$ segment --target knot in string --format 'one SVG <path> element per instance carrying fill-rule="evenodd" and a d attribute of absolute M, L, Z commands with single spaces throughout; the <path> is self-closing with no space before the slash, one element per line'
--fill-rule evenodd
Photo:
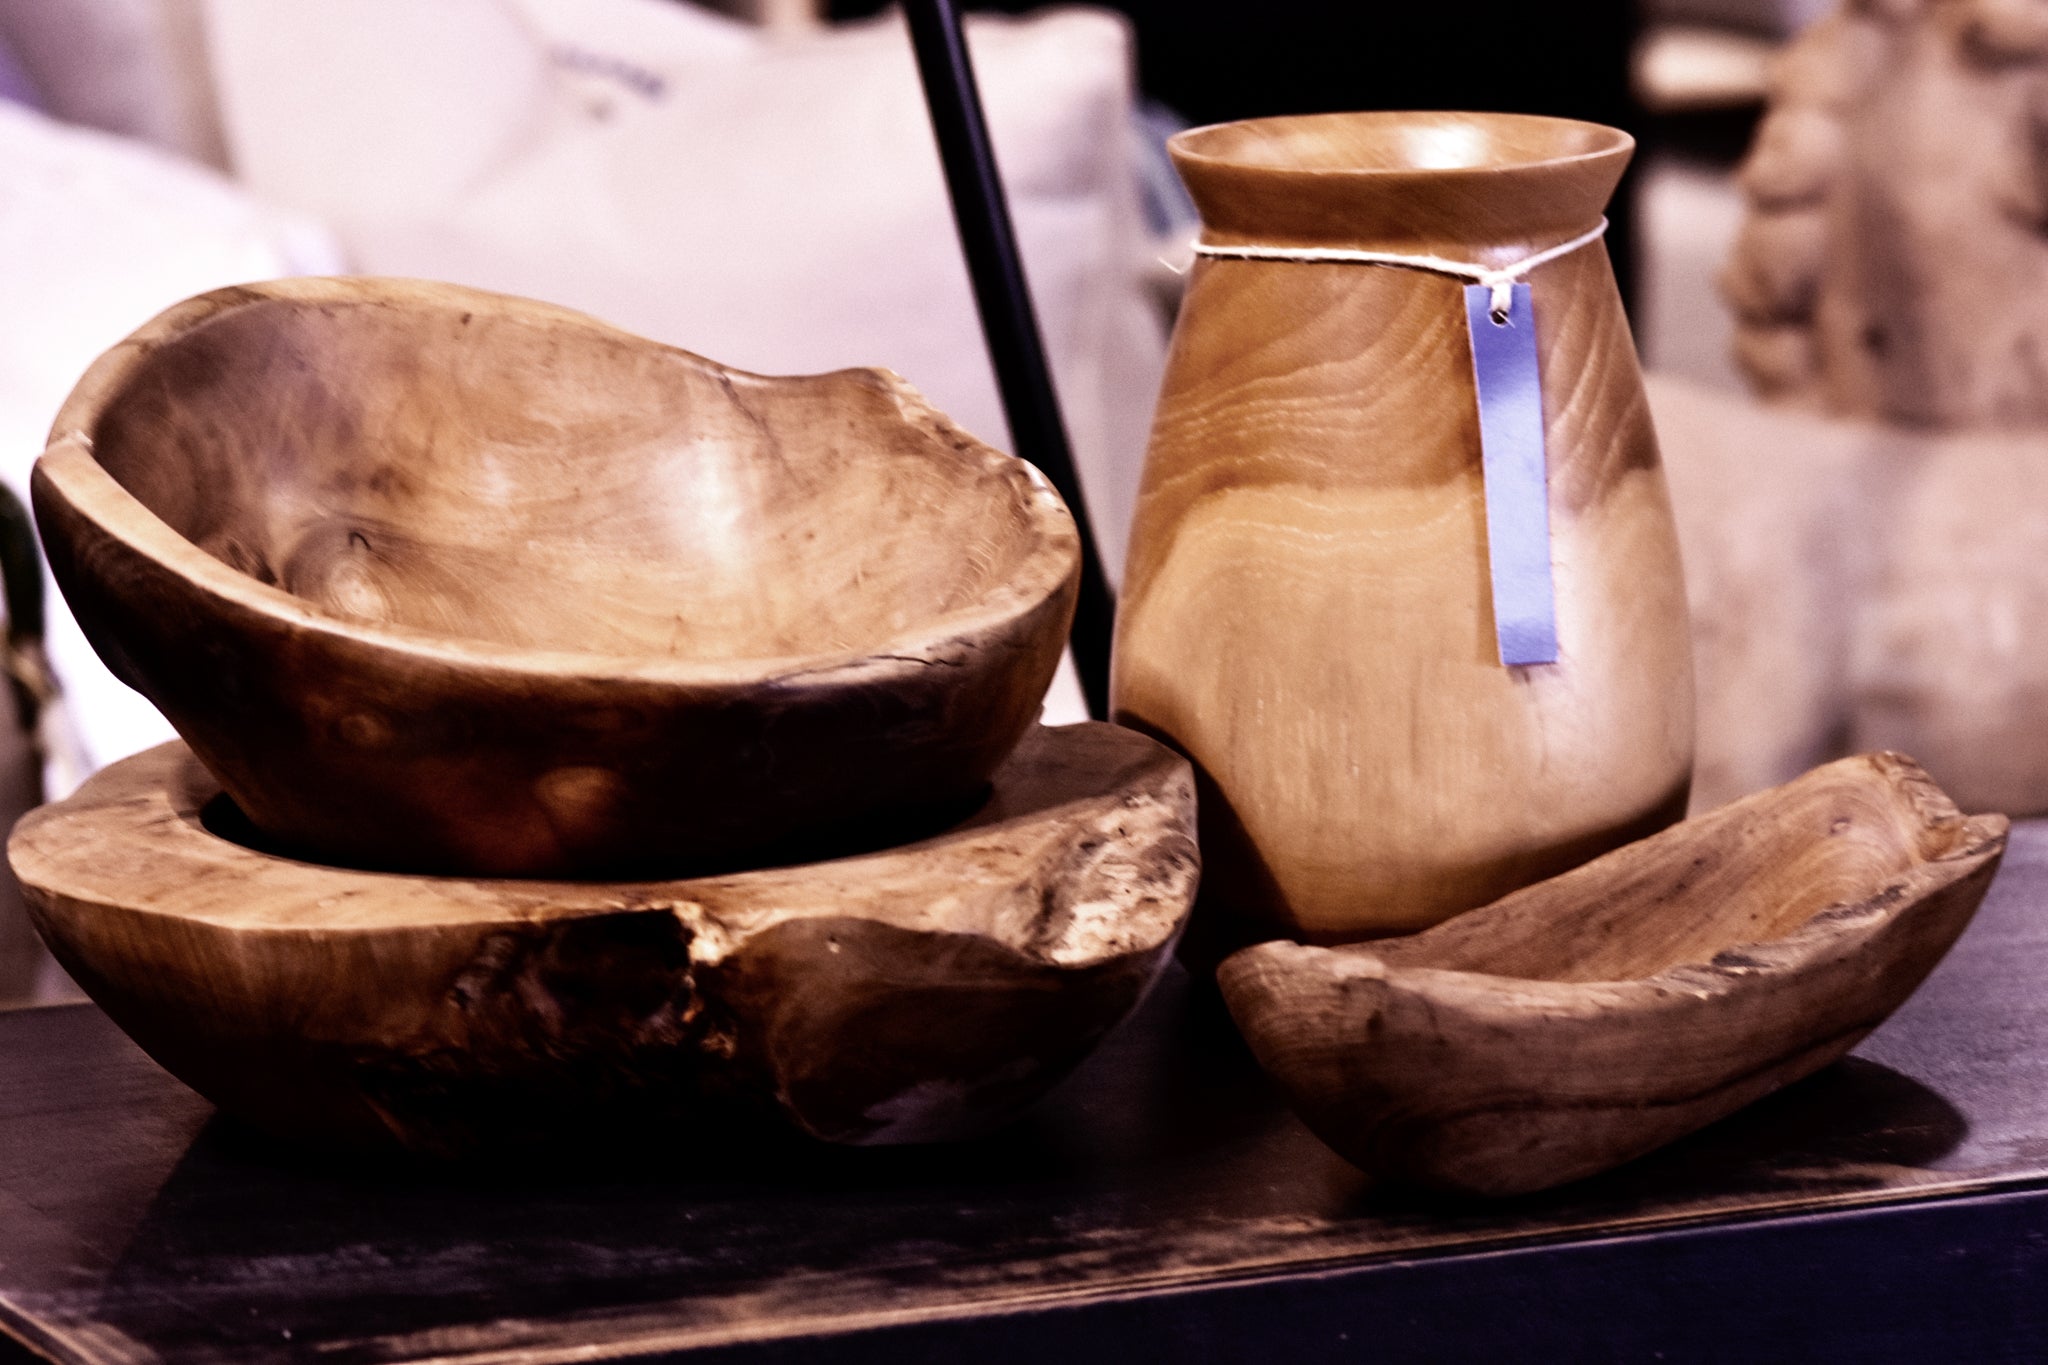
<path fill-rule="evenodd" d="M 1513 284 L 1538 267 L 1573 252 L 1603 237 L 1609 223 L 1603 216 L 1592 229 L 1568 241 L 1549 247 L 1504 267 L 1495 268 L 1424 254 L 1411 254 L 1338 248 L 1221 245 L 1198 241 L 1194 249 L 1197 255 L 1215 258 L 1376 265 L 1419 270 L 1466 279 L 1489 289 L 1491 319 L 1497 325 L 1505 325 L 1510 314 Z"/>

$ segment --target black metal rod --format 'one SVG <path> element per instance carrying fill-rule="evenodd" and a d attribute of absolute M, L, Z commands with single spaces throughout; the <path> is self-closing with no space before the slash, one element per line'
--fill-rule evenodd
<path fill-rule="evenodd" d="M 55 695 L 44 649 L 45 609 L 42 567 L 33 523 L 27 510 L 11 491 L 0 484 L 0 594 L 4 594 L 7 617 L 4 647 L 0 647 L 0 667 L 15 704 L 15 724 L 35 741 L 41 710 Z M 41 764 L 35 763 L 36 789 L 41 791 Z"/>
<path fill-rule="evenodd" d="M 1107 718 L 1109 666 L 1114 607 L 1043 348 L 954 0 L 906 0 L 905 6 L 917 62 L 986 341 L 1016 454 L 1040 468 L 1067 503 L 1079 528 L 1082 558 L 1078 599 L 1071 638 L 1074 660 L 1091 716 Z"/>

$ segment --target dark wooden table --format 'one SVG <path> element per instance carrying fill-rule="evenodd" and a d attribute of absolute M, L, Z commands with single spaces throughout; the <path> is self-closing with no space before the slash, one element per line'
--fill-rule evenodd
<path fill-rule="evenodd" d="M 70 1361 L 544 1362 L 666 1359 L 1033 1362 L 1466 1360 L 2048 1361 L 2048 825 L 2023 826 L 1976 924 L 1922 991 L 1851 1059 L 1676 1147 L 1608 1176 L 1542 1197 L 1481 1206 L 1403 1199 L 1373 1189 L 1282 1109 L 1213 1009 L 1175 976 L 1082 1072 L 1007 1134 L 945 1150 L 837 1151 L 774 1143 L 639 1155 L 591 1153 L 544 1172 L 326 1166 L 272 1147 L 220 1119 L 86 1006 L 0 1014 L 0 1352 Z"/>

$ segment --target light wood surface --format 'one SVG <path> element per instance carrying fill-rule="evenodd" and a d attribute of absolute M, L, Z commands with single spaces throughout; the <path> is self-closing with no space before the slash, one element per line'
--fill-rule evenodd
<path fill-rule="evenodd" d="M 99 361 L 66 403 L 33 480 L 38 520 L 54 572 L 96 649 L 162 710 L 263 831 L 325 860 L 412 869 L 514 874 L 666 874 L 779 855 L 850 823 L 896 820 L 973 795 L 1033 719 L 1064 644 L 1079 559 L 1072 518 L 1036 471 L 961 432 L 893 375 L 868 369 L 792 380 L 742 374 L 544 305 L 435 284 L 316 279 L 225 290 L 178 305 Z"/>
<path fill-rule="evenodd" d="M 931 839 L 879 854 L 715 878 L 639 883 L 489 881 L 358 872 L 301 863 L 222 836 L 237 826 L 215 783 L 182 745 L 168 744 L 102 771 L 71 798 L 25 817 L 8 846 L 40 931 L 66 969 L 161 1064 L 223 1108 L 272 1131 L 325 1145 L 396 1146 L 445 1156 L 565 1138 L 698 1133 L 771 1110 L 815 1137 L 860 1144 L 970 1135 L 1006 1120 L 1056 1081 L 1141 999 L 1168 957 L 1191 903 L 1198 872 L 1189 767 L 1165 748 L 1119 727 L 1090 724 L 1032 731 L 996 776 L 992 799 L 968 821 Z"/>
<path fill-rule="evenodd" d="M 2010 0 L 1899 0 L 1895 4 L 1848 3 L 1802 32 L 1776 67 L 1768 111 L 1740 176 L 1750 210 L 1724 279 L 1724 293 L 1738 315 L 1736 357 L 1754 384 L 1767 395 L 1852 414 L 1948 427 L 2048 423 L 2048 231 L 2048 155 L 2048 28 L 2035 4 Z"/>
<path fill-rule="evenodd" d="M 1963 809 L 2028 814 L 2048 811 L 2048 730 L 2039 723 L 2048 671 L 2048 638 L 2030 625 L 2048 616 L 2048 446 L 2039 432 L 1912 428 L 1881 420 L 1835 417 L 1657 375 L 1650 389 L 1671 478 L 1691 594 L 1701 703 L 1695 810 L 1782 782 L 1845 752 L 1888 748 L 1912 753 Z"/>
<path fill-rule="evenodd" d="M 1414 937 L 1334 949 L 1275 942 L 1240 951 L 1218 973 L 1227 1003 L 1259 1059 L 1312 1129 L 1352 1162 L 1388 1178 L 1482 1196 L 1528 1192 L 1588 1176 L 1653 1150 L 1803 1076 L 1844 1054 L 1906 999 L 1964 929 L 1995 874 L 2008 833 L 2005 816 L 1964 817 L 1916 764 L 1892 753 L 1846 759 L 1667 831 Z"/>
<path fill-rule="evenodd" d="M 1604 250 L 1596 244 L 1538 268 L 1531 276 L 1543 379 L 1561 662 L 1503 669 L 1493 643 L 1477 416 L 1461 280 L 1397 268 L 1203 259 L 1192 270 L 1148 454 L 1120 612 L 1113 690 L 1116 717 L 1180 747 L 1198 766 L 1207 869 L 1198 933 L 1238 943 L 1277 934 L 1328 942 L 1417 929 L 1662 827 L 1684 811 L 1692 751 L 1692 683 L 1683 585 L 1666 489 L 1630 337 Z M 1633 143 L 1598 125 L 1512 116 L 1372 114 L 1260 121 L 1183 133 L 1172 146 L 1212 241 L 1222 244 L 1314 245 L 1424 253 L 1500 267 L 1585 231 L 1597 221 Z"/>

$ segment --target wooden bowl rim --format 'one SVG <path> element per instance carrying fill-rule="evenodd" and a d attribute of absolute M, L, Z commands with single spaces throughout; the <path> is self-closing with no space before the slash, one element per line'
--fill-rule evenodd
<path fill-rule="evenodd" d="M 824 689 L 857 677 L 864 682 L 912 676 L 932 665 L 948 644 L 1023 618 L 1066 589 L 1079 573 L 1079 539 L 1070 512 L 1041 470 L 968 434 L 893 371 L 867 366 L 807 376 L 760 376 L 631 333 L 582 312 L 533 300 L 438 282 L 388 277 L 297 277 L 212 290 L 170 306 L 93 361 L 62 405 L 31 478 L 105 533 L 203 591 L 263 618 L 334 639 L 367 644 L 430 663 L 576 681 L 629 680 L 704 687 L 774 685 Z M 783 388 L 852 376 L 881 385 L 895 399 L 904 422 L 995 471 L 1020 472 L 1029 491 L 1021 501 L 1030 534 L 1018 570 L 975 602 L 932 617 L 876 645 L 799 654 L 718 660 L 525 647 L 465 636 L 444 636 L 404 627 L 355 622 L 321 612 L 304 599 L 240 572 L 201 549 L 165 522 L 116 480 L 92 453 L 97 422 L 153 351 L 241 308 L 274 305 L 418 305 L 429 303 L 576 327 L 660 350 L 709 373 Z"/>
<path fill-rule="evenodd" d="M 1862 945 L 1944 887 L 1963 880 L 2004 854 L 2011 821 L 2001 813 L 1964 817 L 1916 763 L 1900 754 L 1882 752 L 1851 756 L 1812 770 L 1799 780 L 1858 763 L 1874 767 L 1929 828 L 1941 820 L 1944 811 L 1958 823 L 1955 845 L 1937 857 L 1922 858 L 1858 899 L 1825 905 L 1784 933 L 1770 938 L 1733 940 L 1722 945 L 1711 958 L 1674 963 L 1646 976 L 1589 981 L 1571 981 L 1432 966 L 1422 962 L 1387 962 L 1370 941 L 1338 946 L 1309 945 L 1280 940 L 1249 946 L 1233 957 L 1282 956 L 1328 963 L 1346 978 L 1376 980 L 1388 991 L 1427 998 L 1441 1004 L 1502 1014 L 1552 1014 L 1560 1003 L 1605 997 L 1605 1005 L 1638 1010 L 1686 997 L 1780 987 L 1787 976 L 1812 968 L 1843 945 Z M 1560 875 L 1568 878 L 1590 872 L 1625 848 Z M 1481 917 L 1501 904 L 1497 901 L 1466 913 Z M 1410 940 L 1432 933 L 1437 926 L 1403 938 Z M 1772 796 L 1769 790 L 1743 800 Z"/>
<path fill-rule="evenodd" d="M 325 864 L 250 847 L 209 827 L 202 813 L 225 790 L 185 743 L 175 739 L 110 764 L 65 798 L 34 809 L 17 822 L 7 842 L 8 862 L 32 891 L 119 912 L 237 933 L 342 936 L 427 933 L 442 929 L 559 922 L 606 915 L 667 912 L 685 919 L 713 957 L 730 941 L 778 923 L 832 919 L 861 920 L 931 935 L 979 932 L 1032 960 L 1074 970 L 1155 950 L 1180 932 L 1192 904 L 1193 868 L 1174 881 L 1139 888 L 1136 901 L 1145 908 L 1120 921 L 1145 933 L 1085 958 L 1064 962 L 1051 952 L 1059 946 L 998 929 L 977 930 L 930 919 L 925 908 L 886 893 L 903 867 L 934 857 L 951 866 L 969 866 L 1017 839 L 1017 831 L 1070 827 L 1122 807 L 1132 794 L 1192 781 L 1181 756 L 1136 732 L 1098 721 L 1035 729 L 1019 747 L 1012 791 L 1026 794 L 1022 810 L 1002 807 L 1003 769 L 996 774 L 997 797 L 960 824 L 900 845 L 797 864 L 680 878 L 603 881 L 373 871 Z M 1056 763 L 1034 773 L 1021 759 L 1033 745 L 1069 767 L 1077 760 L 1097 763 L 1088 786 L 1050 796 Z M 122 842 L 119 869 L 76 852 L 81 821 Z M 826 908 L 791 900 L 777 887 L 825 881 L 854 891 Z M 721 903 L 750 887 L 762 903 L 746 915 L 723 919 Z M 209 906 L 224 878 L 235 879 L 244 893 Z M 146 893 L 134 894 L 138 866 L 146 871 Z"/>
<path fill-rule="evenodd" d="M 1406 177 L 1495 177 L 1533 173 L 1633 156 L 1636 140 L 1627 132 L 1599 122 L 1546 115 L 1458 110 L 1371 110 L 1273 116 L 1220 122 L 1182 130 L 1168 138 L 1168 148 L 1175 162 L 1255 174 L 1369 181 Z M 1359 127 L 1396 128 L 1426 120 L 1435 123 L 1463 122 L 1475 127 L 1511 128 L 1560 134 L 1575 130 L 1589 136 L 1590 145 L 1581 151 L 1476 164 L 1444 166 L 1402 165 L 1329 165 L 1295 164 L 1231 152 L 1251 135 L 1262 133 L 1311 133 L 1320 128 Z"/>

